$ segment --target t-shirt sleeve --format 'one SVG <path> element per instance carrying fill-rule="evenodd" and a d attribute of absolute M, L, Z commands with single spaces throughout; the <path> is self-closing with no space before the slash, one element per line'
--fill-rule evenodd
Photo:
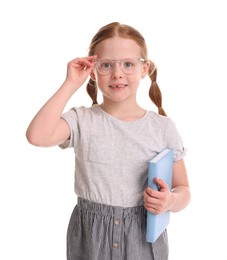
<path fill-rule="evenodd" d="M 79 122 L 77 110 L 74 108 L 73 108 L 68 111 L 62 114 L 61 118 L 65 120 L 68 124 L 70 129 L 70 136 L 68 140 L 67 140 L 63 143 L 58 146 L 63 149 L 72 147 L 76 147 L 79 137 L 79 125 L 78 120 Z"/>
<path fill-rule="evenodd" d="M 173 161 L 175 162 L 181 159 L 185 156 L 186 152 L 186 150 L 183 144 L 183 142 L 182 138 L 177 129 L 176 126 L 175 122 L 170 119 L 168 123 L 167 130 L 167 148 L 168 146 L 171 150 L 172 148 L 174 153 L 173 157 Z"/>

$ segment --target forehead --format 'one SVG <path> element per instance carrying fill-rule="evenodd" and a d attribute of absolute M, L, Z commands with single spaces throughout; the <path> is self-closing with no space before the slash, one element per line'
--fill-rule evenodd
<path fill-rule="evenodd" d="M 98 44 L 97 45 L 95 49 L 95 53 L 101 58 L 106 58 L 119 59 L 133 57 L 140 57 L 141 53 L 141 49 L 140 47 L 134 40 L 126 38 L 115 36 L 115 37 L 104 40 Z"/>

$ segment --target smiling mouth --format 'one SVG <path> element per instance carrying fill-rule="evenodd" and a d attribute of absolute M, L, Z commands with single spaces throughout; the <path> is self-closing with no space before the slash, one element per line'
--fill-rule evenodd
<path fill-rule="evenodd" d="M 115 89 L 121 89 L 127 86 L 127 85 L 122 84 L 116 85 L 118 84 L 114 85 L 109 85 L 110 88 Z"/>

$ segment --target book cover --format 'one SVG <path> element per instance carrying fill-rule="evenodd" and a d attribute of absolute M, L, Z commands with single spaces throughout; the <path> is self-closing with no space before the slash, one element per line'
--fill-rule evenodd
<path fill-rule="evenodd" d="M 167 183 L 170 190 L 172 187 L 172 174 L 173 156 L 173 152 L 171 149 L 165 148 L 152 159 L 148 162 L 148 186 L 152 188 L 153 189 L 158 190 L 158 188 L 155 182 L 153 181 L 155 177 L 157 177 L 161 179 Z M 152 214 L 153 213 L 147 211 L 147 222 L 146 237 L 146 241 L 152 243 L 156 241 L 157 239 L 166 228 L 168 225 L 170 221 L 170 212 L 168 211 L 161 214 L 156 214 L 158 215 Z"/>

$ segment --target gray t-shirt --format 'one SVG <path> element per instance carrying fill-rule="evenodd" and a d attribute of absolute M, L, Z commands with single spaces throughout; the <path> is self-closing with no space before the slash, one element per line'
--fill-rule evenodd
<path fill-rule="evenodd" d="M 174 150 L 174 161 L 182 159 L 185 153 L 181 138 L 175 126 L 175 124 L 169 117 L 165 117 L 151 111 L 147 111 L 143 117 L 133 122 L 128 122 L 120 120 L 107 113 L 98 105 L 95 105 L 90 108 L 84 107 L 73 108 L 61 115 L 69 125 L 71 132 L 70 139 L 59 146 L 62 148 L 74 147 L 75 156 L 75 192 L 77 196 L 95 202 L 115 206 L 130 207 L 143 205 L 143 192 L 147 186 L 147 181 L 148 161 L 152 158 L 166 146 Z"/>

